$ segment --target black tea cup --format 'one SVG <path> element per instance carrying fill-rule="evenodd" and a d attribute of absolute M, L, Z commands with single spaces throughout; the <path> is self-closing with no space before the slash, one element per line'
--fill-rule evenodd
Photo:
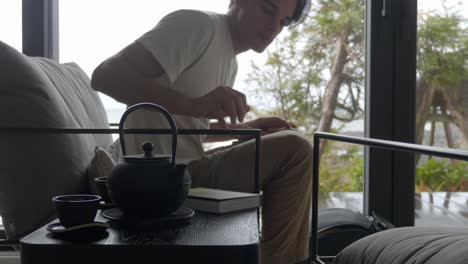
<path fill-rule="evenodd" d="M 56 209 L 57 215 L 61 224 L 66 228 L 90 223 L 94 222 L 98 209 L 101 197 L 97 195 L 78 194 L 76 195 L 64 195 L 53 197 L 52 200 Z"/>
<path fill-rule="evenodd" d="M 111 203 L 111 200 L 108 191 L 108 187 L 107 183 L 108 177 L 97 177 L 99 178 L 95 178 L 95 183 L 99 194 L 102 198 L 102 199 L 106 204 Z"/>

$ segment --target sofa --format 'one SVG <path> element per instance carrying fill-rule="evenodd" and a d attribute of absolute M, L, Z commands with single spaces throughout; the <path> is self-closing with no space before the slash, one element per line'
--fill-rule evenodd
<path fill-rule="evenodd" d="M 97 146 L 107 148 L 112 142 L 112 135 L 70 134 L 47 134 L 22 132 L 14 133 L 5 129 L 0 135 L 0 212 L 8 239 L 17 239 L 56 218 L 51 198 L 56 195 L 80 193 L 90 193 L 90 187 L 87 172 Z M 0 41 L 0 128 L 109 128 L 106 113 L 97 93 L 91 88 L 89 78 L 76 63 L 61 64 L 50 59 L 26 56 L 4 43 Z"/>

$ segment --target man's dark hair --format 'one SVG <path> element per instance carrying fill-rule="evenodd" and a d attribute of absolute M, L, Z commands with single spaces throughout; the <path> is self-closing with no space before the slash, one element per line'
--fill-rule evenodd
<path fill-rule="evenodd" d="M 303 22 L 307 16 L 311 8 L 311 0 L 297 0 L 296 10 L 295 11 L 293 15 L 292 20 L 289 26 L 291 28 L 296 26 Z"/>

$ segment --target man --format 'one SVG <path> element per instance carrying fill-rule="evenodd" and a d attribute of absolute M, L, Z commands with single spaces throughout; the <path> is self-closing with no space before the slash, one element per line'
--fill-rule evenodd
<path fill-rule="evenodd" d="M 93 73 L 92 87 L 128 105 L 144 102 L 151 102 L 161 105 L 173 114 L 179 128 L 257 128 L 263 130 L 262 145 L 261 181 L 263 192 L 263 235 L 261 243 L 261 263 L 295 263 L 307 259 L 308 253 L 310 196 L 311 198 L 312 150 L 311 144 L 297 132 L 289 130 L 293 125 L 279 118 L 265 118 L 244 122 L 245 115 L 250 110 L 245 95 L 232 88 L 237 71 L 236 55 L 251 49 L 261 53 L 287 25 L 300 22 L 309 0 L 232 0 L 227 14 L 219 14 L 190 10 L 179 10 L 164 17 L 157 26 L 115 55 L 102 63 Z M 202 142 L 224 140 L 230 138 L 191 136 L 179 137 L 178 152 L 179 159 L 190 160 L 188 169 L 192 177 L 192 187 L 200 186 L 250 192 L 254 190 L 253 161 L 254 143 L 249 141 L 209 154 L 203 152 Z M 160 128 L 167 127 L 165 119 L 157 114 L 140 111 L 129 116 L 128 127 L 137 128 Z M 171 153 L 170 141 L 162 136 L 135 136 L 127 139 L 129 152 L 141 153 L 141 142 L 151 141 L 160 152 Z M 225 116 L 230 121 L 225 123 Z M 209 122 L 217 119 L 216 123 Z"/>

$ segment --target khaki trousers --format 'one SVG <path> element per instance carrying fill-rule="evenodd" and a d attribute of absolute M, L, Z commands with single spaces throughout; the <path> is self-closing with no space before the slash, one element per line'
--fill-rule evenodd
<path fill-rule="evenodd" d="M 263 227 L 260 251 L 261 263 L 267 264 L 289 264 L 302 261 L 308 257 L 309 237 L 309 213 L 311 205 L 312 170 L 312 144 L 298 132 L 288 130 L 264 136 L 261 141 L 261 173 L 260 178 L 263 191 L 263 200 L 262 217 Z M 254 162 L 255 142 L 251 140 L 234 146 L 207 154 L 200 159 L 189 163 L 188 169 L 192 176 L 192 187 L 200 187 L 215 188 L 247 192 L 253 192 L 255 187 L 254 172 Z"/>

